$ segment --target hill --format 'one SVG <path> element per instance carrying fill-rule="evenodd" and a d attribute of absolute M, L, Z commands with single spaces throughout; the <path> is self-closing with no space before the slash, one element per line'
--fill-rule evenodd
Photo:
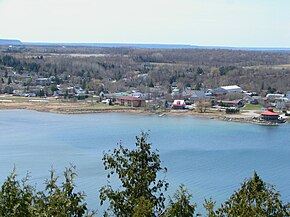
<path fill-rule="evenodd" d="M 6 39 L 0 39 L 0 45 L 22 45 L 22 42 L 20 40 Z"/>

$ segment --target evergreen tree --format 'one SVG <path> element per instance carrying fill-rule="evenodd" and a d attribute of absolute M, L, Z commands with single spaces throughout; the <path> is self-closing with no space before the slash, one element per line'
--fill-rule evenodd
<path fill-rule="evenodd" d="M 248 216 L 255 217 L 279 217 L 290 216 L 290 209 L 289 204 L 285 205 L 283 203 L 279 198 L 280 196 L 279 192 L 276 191 L 273 186 L 266 183 L 254 172 L 253 177 L 243 182 L 241 188 L 235 193 L 226 201 L 222 205 L 217 211 L 217 215 L 222 217 L 226 216 L 233 217 L 240 216 L 244 217 Z"/>
<path fill-rule="evenodd" d="M 12 83 L 12 80 L 10 76 L 9 75 L 7 83 L 8 85 Z"/>
<path fill-rule="evenodd" d="M 196 71 L 196 74 L 201 75 L 204 73 L 203 69 L 199 67 L 198 67 Z"/>
<path fill-rule="evenodd" d="M 33 206 L 35 198 L 34 193 L 35 195 L 35 191 L 32 186 L 27 184 L 28 176 L 27 176 L 22 180 L 20 181 L 16 179 L 16 178 L 15 168 L 12 173 L 8 176 L 6 181 L 3 184 L 1 188 L 0 197 L 0 216 L 7 217 L 13 216 L 18 217 L 24 216 L 28 217 L 33 216 Z"/>
<path fill-rule="evenodd" d="M 75 192 L 75 187 L 74 180 L 76 176 L 75 167 L 71 166 L 65 170 L 64 175 L 65 180 L 60 186 L 57 184 L 59 177 L 55 176 L 55 172 L 51 169 L 50 175 L 50 179 L 46 181 L 46 187 L 44 192 L 37 193 L 39 194 L 38 203 L 38 209 L 41 211 L 39 212 L 44 214 L 44 216 L 56 216 L 71 217 L 75 216 L 78 217 L 87 216 L 91 216 L 95 213 L 89 214 L 88 215 L 88 211 L 86 203 L 84 202 L 85 194 L 82 192 Z"/>
<path fill-rule="evenodd" d="M 115 214 L 117 216 L 131 216 L 142 213 L 142 216 L 158 216 L 164 212 L 165 204 L 165 197 L 162 191 L 166 191 L 168 187 L 168 183 L 163 179 L 158 179 L 156 174 L 162 171 L 167 171 L 167 169 L 161 167 L 161 162 L 157 151 L 152 151 L 150 143 L 147 143 L 148 133 L 142 133 L 140 137 L 136 137 L 136 149 L 130 150 L 121 145 L 112 152 L 106 153 L 103 158 L 105 170 L 109 170 L 108 177 L 109 179 L 115 173 L 123 184 L 116 190 L 109 184 L 101 188 L 100 192 L 101 206 L 107 200 L 109 200 L 110 205 L 108 210 Z"/>
<path fill-rule="evenodd" d="M 211 198 L 208 200 L 205 199 L 205 201 L 203 205 L 207 212 L 207 217 L 216 217 L 216 215 L 214 211 L 214 209 L 216 202 L 211 199 L 213 198 Z"/>
<path fill-rule="evenodd" d="M 192 197 L 192 195 L 188 193 L 188 192 L 184 185 L 182 185 L 178 188 L 180 189 L 174 194 L 173 199 L 175 200 L 170 199 L 169 206 L 166 212 L 165 216 L 168 217 L 193 217 L 195 212 L 196 206 L 196 204 L 191 204 L 190 201 Z"/>
<path fill-rule="evenodd" d="M 74 179 L 76 175 L 75 171 L 75 167 L 70 167 L 65 170 L 64 175 L 65 181 L 60 185 L 58 185 L 58 178 L 52 170 L 51 172 L 50 179 L 46 181 L 46 187 L 45 191 L 36 192 L 35 188 L 28 184 L 29 178 L 28 174 L 22 181 L 16 180 L 17 176 L 14 169 L 12 173 L 8 176 L 6 181 L 2 185 L 0 193 L 0 217 L 32 217 L 37 216 L 46 217 L 50 216 L 65 217 L 88 217 L 93 216 L 96 212 L 89 212 L 86 204 L 84 201 L 85 195 L 81 192 L 75 192 L 75 188 Z"/>

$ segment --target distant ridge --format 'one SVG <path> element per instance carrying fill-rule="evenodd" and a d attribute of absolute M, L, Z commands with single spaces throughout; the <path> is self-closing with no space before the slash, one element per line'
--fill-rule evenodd
<path fill-rule="evenodd" d="M 20 40 L 8 39 L 0 39 L 0 45 L 22 45 L 22 42 Z"/>
<path fill-rule="evenodd" d="M 183 44 L 145 44 L 123 43 L 57 43 L 35 42 L 23 42 L 24 45 L 55 46 L 65 46 L 70 47 L 68 46 L 77 47 L 94 47 L 115 48 L 123 48 L 121 47 L 128 48 L 138 48 L 159 49 L 221 49 L 234 50 L 255 51 L 290 51 L 290 48 L 274 47 L 241 47 L 219 46 L 202 46 Z"/>
<path fill-rule="evenodd" d="M 21 42 L 20 40 L 0 39 L 0 45 L 16 45 L 39 46 L 53 46 L 76 47 L 93 47 L 116 48 L 137 48 L 160 49 L 221 49 L 232 50 L 255 51 L 286 51 L 284 52 L 290 51 L 290 48 L 276 47 L 248 47 L 214 46 L 201 46 L 185 44 L 145 44 L 123 43 L 64 43 L 42 42 Z"/>
<path fill-rule="evenodd" d="M 61 46 L 84 47 L 100 47 L 115 48 L 113 47 L 119 48 L 123 47 L 132 48 L 151 48 L 170 49 L 181 49 L 198 48 L 198 46 L 195 46 L 183 44 L 148 44 L 120 43 L 56 43 L 36 42 L 25 42 L 22 44 L 27 45 L 34 45 L 53 46 Z"/>

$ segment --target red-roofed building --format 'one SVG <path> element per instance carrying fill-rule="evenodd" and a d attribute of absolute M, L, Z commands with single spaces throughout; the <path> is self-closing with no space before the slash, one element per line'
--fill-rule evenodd
<path fill-rule="evenodd" d="M 269 107 L 268 109 L 267 107 L 267 110 L 261 113 L 260 119 L 265 121 L 278 122 L 279 122 L 279 116 L 280 118 L 279 114 L 273 111 L 273 108 Z"/>
<path fill-rule="evenodd" d="M 120 106 L 136 107 L 145 107 L 145 100 L 141 98 L 130 96 L 120 96 L 122 97 L 117 97 L 117 101 L 116 99 L 117 104 L 122 105 Z"/>
<path fill-rule="evenodd" d="M 184 109 L 186 104 L 185 105 L 185 101 L 183 100 L 174 100 L 173 105 L 172 103 L 172 108 L 175 109 Z"/>

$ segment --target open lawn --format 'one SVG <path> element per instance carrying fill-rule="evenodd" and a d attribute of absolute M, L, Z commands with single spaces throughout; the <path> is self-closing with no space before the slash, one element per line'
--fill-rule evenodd
<path fill-rule="evenodd" d="M 256 105 L 252 104 L 247 104 L 241 109 L 244 110 L 262 110 L 263 106 L 259 104 Z"/>
<path fill-rule="evenodd" d="M 97 104 L 85 106 L 81 106 L 70 108 L 68 109 L 73 110 L 88 110 L 86 111 L 91 110 L 115 110 L 130 109 L 130 107 L 120 106 L 115 106 L 117 105 L 113 106 L 99 103 L 95 103 Z"/>

